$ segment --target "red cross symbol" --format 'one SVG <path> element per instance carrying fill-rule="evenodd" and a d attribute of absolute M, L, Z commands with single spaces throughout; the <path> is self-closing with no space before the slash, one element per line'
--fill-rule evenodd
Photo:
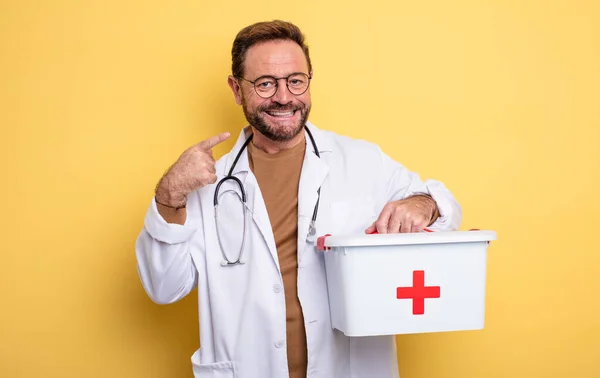
<path fill-rule="evenodd" d="M 426 298 L 440 298 L 440 286 L 424 286 L 424 271 L 420 270 L 421 271 L 413 271 L 413 287 L 397 287 L 397 299 L 413 299 L 413 315 L 420 315 L 424 314 L 424 306 Z"/>

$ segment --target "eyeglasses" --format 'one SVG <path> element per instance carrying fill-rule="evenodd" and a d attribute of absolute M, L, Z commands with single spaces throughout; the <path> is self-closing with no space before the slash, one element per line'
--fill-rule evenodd
<path fill-rule="evenodd" d="M 289 91 L 296 96 L 304 94 L 307 90 L 310 84 L 311 76 L 304 73 L 294 73 L 286 77 L 281 77 L 277 78 L 272 76 L 262 76 L 253 81 L 240 77 L 239 78 L 253 84 L 254 89 L 259 96 L 263 98 L 270 98 L 276 94 L 279 80 L 284 79 L 286 80 L 286 85 Z"/>

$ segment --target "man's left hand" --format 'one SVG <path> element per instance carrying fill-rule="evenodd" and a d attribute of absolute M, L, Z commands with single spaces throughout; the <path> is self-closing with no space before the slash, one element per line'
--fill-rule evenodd
<path fill-rule="evenodd" d="M 419 232 L 434 222 L 439 215 L 439 213 L 436 202 L 428 195 L 413 195 L 413 196 L 397 201 L 387 203 L 384 207 L 379 217 L 370 227 L 365 230 L 366 234 L 374 233 L 376 230 L 379 234 L 392 233 L 400 233 Z"/>

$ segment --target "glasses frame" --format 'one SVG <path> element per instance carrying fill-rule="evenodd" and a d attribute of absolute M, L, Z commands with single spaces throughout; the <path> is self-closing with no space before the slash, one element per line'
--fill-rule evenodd
<path fill-rule="evenodd" d="M 295 72 L 285 77 L 276 77 L 269 75 L 264 75 L 257 78 L 253 81 L 240 76 L 237 78 L 251 83 L 253 87 L 256 94 L 260 97 L 264 99 L 268 99 L 272 97 L 276 94 L 279 89 L 279 80 L 286 79 L 286 86 L 288 90 L 292 95 L 296 96 L 300 96 L 307 92 L 309 88 L 311 83 L 312 75 L 307 74 L 303 72 Z M 295 93 L 290 90 L 289 83 L 289 78 L 295 75 L 303 75 L 308 78 L 308 84 L 305 90 L 300 93 Z M 272 95 L 266 97 L 260 94 L 256 87 L 256 82 L 260 80 L 261 79 L 269 78 L 274 80 L 276 84 L 275 90 Z"/>

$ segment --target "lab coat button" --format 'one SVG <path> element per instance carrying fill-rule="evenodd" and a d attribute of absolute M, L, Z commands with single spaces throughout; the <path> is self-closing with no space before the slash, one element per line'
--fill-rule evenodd
<path fill-rule="evenodd" d="M 276 293 L 280 293 L 282 290 L 282 286 L 280 284 L 277 284 L 273 285 L 273 291 Z"/>
<path fill-rule="evenodd" d="M 282 348 L 285 344 L 284 340 L 277 340 L 275 344 L 276 348 Z"/>

